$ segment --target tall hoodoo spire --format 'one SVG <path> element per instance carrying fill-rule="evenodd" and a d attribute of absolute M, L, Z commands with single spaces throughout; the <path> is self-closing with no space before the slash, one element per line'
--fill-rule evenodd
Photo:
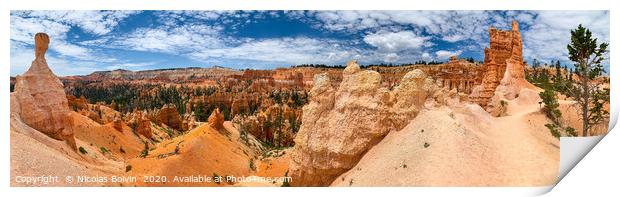
<path fill-rule="evenodd" d="M 73 134 L 73 122 L 63 85 L 59 78 L 54 74 L 48 66 L 45 59 L 45 54 L 48 48 L 49 41 L 49 36 L 44 33 L 38 33 L 34 36 L 35 44 L 35 58 L 27 72 L 20 76 L 16 76 L 15 91 L 11 95 L 11 113 L 18 115 L 21 120 L 29 126 L 41 132 L 54 139 L 66 141 L 70 147 L 76 150 L 75 140 Z"/>
<path fill-rule="evenodd" d="M 512 23 L 512 29 L 513 31 L 517 31 L 518 33 L 519 29 L 519 25 L 517 21 L 515 20 L 513 20 Z"/>
<path fill-rule="evenodd" d="M 50 42 L 49 37 L 46 33 L 37 33 L 35 36 L 35 59 L 45 59 L 45 54 L 48 48 L 49 42 Z"/>

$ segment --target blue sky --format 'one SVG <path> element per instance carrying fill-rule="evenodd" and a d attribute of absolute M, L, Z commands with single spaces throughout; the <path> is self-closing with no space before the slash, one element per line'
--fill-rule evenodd
<path fill-rule="evenodd" d="M 511 20 L 515 19 L 519 21 L 524 43 L 524 57 L 528 62 L 535 58 L 543 62 L 559 60 L 568 65 L 566 46 L 570 40 L 570 30 L 581 24 L 590 28 L 598 39 L 609 43 L 609 11 L 604 11 L 11 11 L 11 76 L 21 74 L 29 67 L 33 57 L 33 35 L 38 32 L 47 32 L 51 38 L 50 49 L 47 54 L 48 64 L 57 75 L 85 75 L 94 71 L 119 69 L 138 70 L 196 66 L 201 67 L 222 66 L 240 69 L 246 68 L 267 69 L 302 64 L 344 64 L 347 60 L 355 59 L 362 64 L 387 63 L 407 63 L 423 60 L 445 61 L 452 54 L 482 60 L 484 47 L 488 46 L 488 27 L 509 29 Z"/>

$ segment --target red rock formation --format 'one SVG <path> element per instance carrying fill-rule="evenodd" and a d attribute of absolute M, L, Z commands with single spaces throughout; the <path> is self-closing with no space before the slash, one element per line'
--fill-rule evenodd
<path fill-rule="evenodd" d="M 170 127 L 179 131 L 183 131 L 182 121 L 180 115 L 177 110 L 176 106 L 172 104 L 165 104 L 159 111 L 156 115 L 156 122 L 160 123 L 161 124 L 162 123 Z"/>
<path fill-rule="evenodd" d="M 490 47 L 485 49 L 485 57 L 483 67 L 482 80 L 481 84 L 475 87 L 470 97 L 471 100 L 484 108 L 495 94 L 496 89 L 500 84 L 506 73 L 508 63 L 512 64 L 510 73 L 516 74 L 517 77 L 522 76 L 524 71 L 522 53 L 522 46 L 521 35 L 519 31 L 517 22 L 513 21 L 512 26 L 512 30 L 505 31 L 503 30 L 498 30 L 492 27 L 489 29 L 490 41 Z"/>
<path fill-rule="evenodd" d="M 118 131 L 122 133 L 123 131 L 123 126 L 124 124 L 121 118 L 119 117 L 115 117 L 115 118 L 112 123 L 113 127 Z"/>
<path fill-rule="evenodd" d="M 474 86 L 480 83 L 482 78 L 482 73 L 479 66 L 475 64 L 462 59 L 458 59 L 455 55 L 450 58 L 450 61 L 445 64 L 434 66 L 437 68 L 432 68 L 427 71 L 429 75 L 441 83 L 441 85 L 449 90 L 456 89 L 456 91 L 461 93 L 470 94 Z"/>
<path fill-rule="evenodd" d="M 79 98 L 74 97 L 76 96 L 71 95 L 67 95 L 68 102 L 69 106 L 73 108 L 75 110 L 88 109 L 88 102 L 84 96 L 83 95 Z"/>
<path fill-rule="evenodd" d="M 217 130 L 221 130 L 223 128 L 224 118 L 223 114 L 221 113 L 220 112 L 219 108 L 216 108 L 209 117 L 208 120 L 208 125 Z"/>
<path fill-rule="evenodd" d="M 54 139 L 61 140 L 65 140 L 72 148 L 76 149 L 76 146 L 73 131 L 73 121 L 69 114 L 70 110 L 65 92 L 64 91 L 63 85 L 56 75 L 51 71 L 47 64 L 45 57 L 45 53 L 48 47 L 49 41 L 48 35 L 44 33 L 37 33 L 35 36 L 35 59 L 28 71 L 21 76 L 17 76 L 13 95 L 15 99 L 13 105 L 19 105 L 11 109 L 17 110 L 12 112 L 18 114 L 24 123 Z"/>
<path fill-rule="evenodd" d="M 136 132 L 141 135 L 148 138 L 152 138 L 152 133 L 150 120 L 145 116 L 141 114 L 137 117 L 139 117 L 136 121 Z"/>

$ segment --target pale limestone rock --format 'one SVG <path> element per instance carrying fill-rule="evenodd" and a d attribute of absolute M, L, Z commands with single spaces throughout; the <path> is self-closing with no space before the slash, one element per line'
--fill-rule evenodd
<path fill-rule="evenodd" d="M 338 88 L 334 89 L 327 74 L 323 73 L 314 77 L 313 87 L 310 91 L 309 98 L 310 102 L 303 108 L 303 114 L 302 125 L 295 139 L 295 147 L 291 154 L 290 171 L 289 175 L 293 178 L 291 184 L 295 186 L 327 186 L 340 174 L 352 168 L 363 155 L 367 151 L 384 137 L 388 132 L 401 130 L 417 113 L 436 88 L 434 81 L 426 76 L 422 71 L 416 70 L 407 73 L 399 86 L 392 91 L 381 87 L 381 75 L 375 71 L 362 70 L 356 62 L 350 61 L 343 72 L 343 78 Z"/>
<path fill-rule="evenodd" d="M 37 33 L 35 36 L 35 59 L 27 72 L 20 76 L 16 77 L 15 91 L 12 95 L 11 105 L 12 113 L 18 114 L 24 123 L 54 139 L 66 141 L 72 148 L 76 149 L 75 141 L 72 128 L 73 124 L 67 99 L 62 83 L 55 74 L 51 71 L 46 62 L 45 55 L 49 42 L 49 37 L 43 33 Z"/>

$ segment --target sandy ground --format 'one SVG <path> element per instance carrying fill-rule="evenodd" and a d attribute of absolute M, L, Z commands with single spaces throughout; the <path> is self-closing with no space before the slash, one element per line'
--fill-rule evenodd
<path fill-rule="evenodd" d="M 102 147 L 110 152 L 114 155 L 114 159 L 121 160 L 136 157 L 144 147 L 141 139 L 131 132 L 131 129 L 124 125 L 123 133 L 117 130 L 109 123 L 105 125 L 101 125 L 85 116 L 84 116 L 74 112 L 72 114 L 75 126 L 74 132 L 75 138 L 90 143 L 86 144 L 100 153 Z"/>
<path fill-rule="evenodd" d="M 545 126 L 546 120 L 543 114 L 538 111 L 538 104 L 516 100 L 509 103 L 513 107 L 508 116 L 496 118 L 489 115 L 478 106 L 468 105 L 462 108 L 452 110 L 445 107 L 421 112 L 410 124 L 400 131 L 391 133 L 365 155 L 355 167 L 335 180 L 331 186 L 538 186 L 554 184 L 558 175 L 559 159 L 559 140 L 553 137 Z M 519 103 L 531 103 L 526 105 Z"/>
<path fill-rule="evenodd" d="M 217 131 L 208 126 L 208 124 L 204 124 L 185 134 L 169 140 L 163 141 L 151 150 L 146 158 L 137 158 L 129 160 L 128 165 L 132 165 L 132 170 L 127 174 L 139 176 L 166 176 L 169 182 L 138 183 L 137 186 L 225 186 L 224 183 L 218 184 L 212 181 L 199 183 L 174 182 L 174 177 L 182 178 L 193 175 L 198 177 L 198 175 L 212 177 L 215 175 L 222 176 L 248 176 L 253 173 L 250 167 L 250 160 L 254 157 L 253 153 L 234 138 L 232 136 L 229 131 Z M 180 149 L 179 154 L 160 158 L 159 155 L 164 155 L 175 151 L 178 143 Z"/>
<path fill-rule="evenodd" d="M 522 92 L 520 97 L 508 103 L 505 117 L 492 117 L 478 106 L 469 104 L 451 108 L 443 106 L 423 111 L 402 130 L 390 133 L 378 144 L 365 154 L 356 166 L 336 179 L 331 186 L 540 186 L 554 184 L 558 175 L 559 159 L 559 140 L 553 137 L 544 125 L 549 122 L 541 112 L 536 92 Z M 144 139 L 132 133 L 130 128 L 124 125 L 122 132 L 113 128 L 111 124 L 101 125 L 84 116 L 74 113 L 76 144 L 89 152 L 84 154 L 74 152 L 63 142 L 52 139 L 29 127 L 13 116 L 11 120 L 11 186 L 32 186 L 34 184 L 17 183 L 17 176 L 34 176 L 49 175 L 61 177 L 59 182 L 47 185 L 37 184 L 33 186 L 281 186 L 283 182 L 258 182 L 216 183 L 212 181 L 197 183 L 178 180 L 192 176 L 211 177 L 217 176 L 254 177 L 284 177 L 288 170 L 289 156 L 288 149 L 272 150 L 267 154 L 263 154 L 264 147 L 254 142 L 250 147 L 241 141 L 239 131 L 228 121 L 224 123 L 224 130 L 217 131 L 204 124 L 180 136 L 157 143 L 149 142 L 149 152 L 145 158 L 139 157 L 144 148 Z M 66 175 L 101 176 L 137 176 L 139 181 L 130 184 L 110 183 L 106 184 L 90 183 L 71 184 L 61 179 Z M 571 112 L 571 101 L 560 100 L 561 108 L 568 124 L 579 126 L 578 116 Z M 167 181 L 143 182 L 144 176 L 166 176 Z M 169 154 L 175 152 L 178 143 L 180 154 Z M 101 147 L 108 149 L 109 153 L 102 152 Z M 131 166 L 131 170 L 125 172 L 127 166 Z"/>
<path fill-rule="evenodd" d="M 90 182 L 77 182 L 75 176 L 82 176 L 90 177 L 101 176 L 108 176 L 119 172 L 122 166 L 121 162 L 110 160 L 95 150 L 88 148 L 87 143 L 80 140 L 76 140 L 76 145 L 86 147 L 88 153 L 84 154 L 76 153 L 67 145 L 64 142 L 52 139 L 22 123 L 18 118 L 12 117 L 11 120 L 10 139 L 11 147 L 11 186 L 105 186 L 105 184 Z M 51 176 L 58 177 L 58 182 L 40 183 L 27 183 L 21 182 L 20 177 L 38 177 L 41 176 Z M 67 182 L 65 176 L 74 176 L 73 182 Z"/>

